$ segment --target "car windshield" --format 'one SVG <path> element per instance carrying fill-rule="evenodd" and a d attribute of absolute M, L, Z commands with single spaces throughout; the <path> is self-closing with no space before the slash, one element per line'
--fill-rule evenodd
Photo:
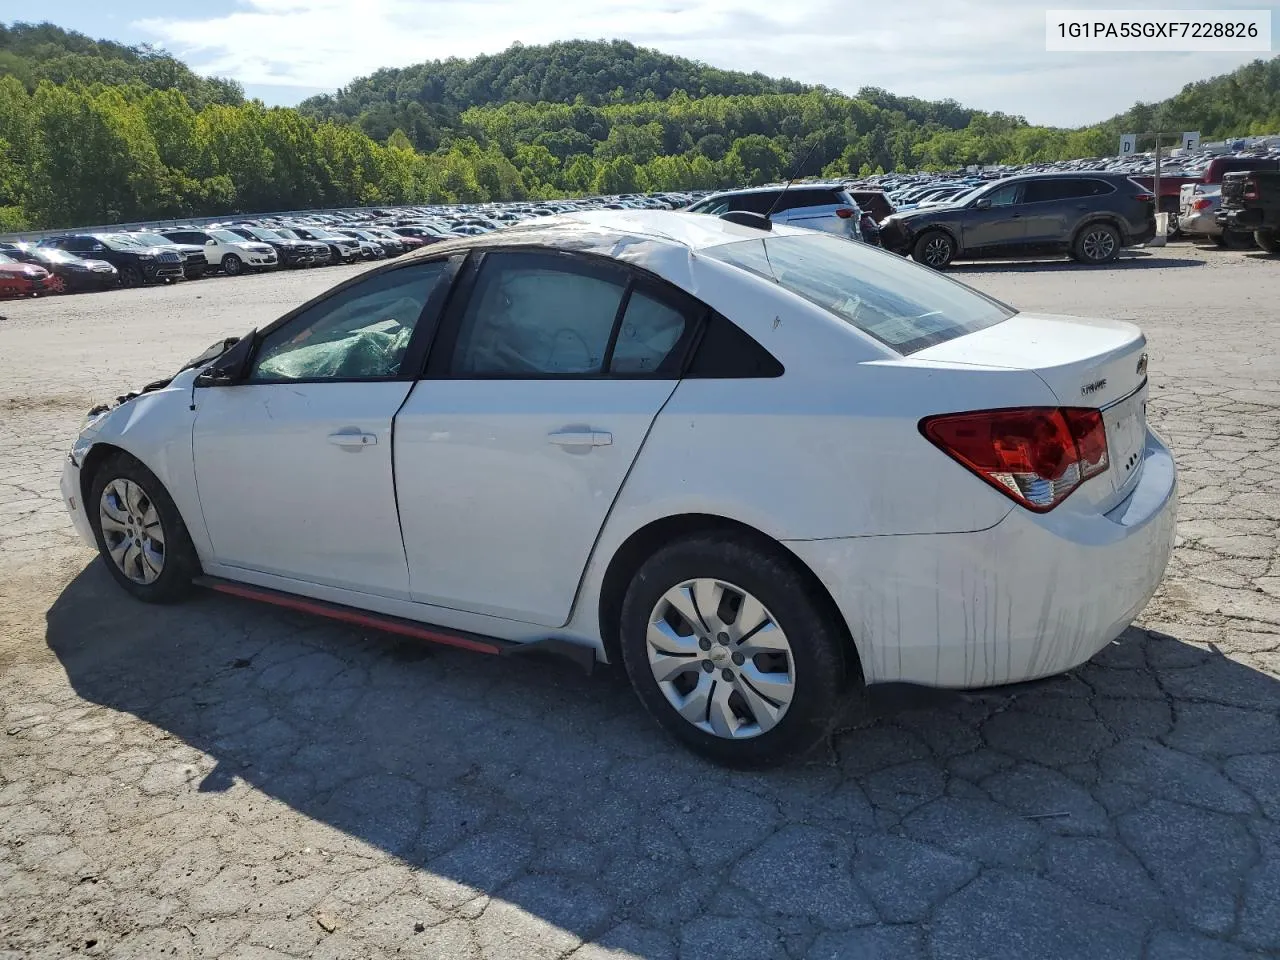
<path fill-rule="evenodd" d="M 707 249 L 706 255 L 766 278 L 823 308 L 901 354 L 909 354 L 1000 323 L 1014 314 L 1010 308 L 964 285 L 894 255 L 856 242 L 815 233 L 811 236 L 781 236 L 737 242 Z"/>
<path fill-rule="evenodd" d="M 265 240 L 280 239 L 280 235 L 271 230 L 264 228 L 246 228 L 245 232 L 260 240 Z"/>
<path fill-rule="evenodd" d="M 161 235 L 153 233 L 137 233 L 132 235 L 133 238 L 144 244 L 156 246 L 165 246 L 170 245 L 174 242 Z"/>
<path fill-rule="evenodd" d="M 17 262 L 10 257 L 0 252 L 0 264 L 13 264 Z"/>
<path fill-rule="evenodd" d="M 29 253 L 39 259 L 51 263 L 70 263 L 79 262 L 80 258 L 66 251 L 52 247 L 42 247 L 38 248 L 29 248 Z"/>
<path fill-rule="evenodd" d="M 297 233 L 290 229 L 284 228 L 279 228 L 276 232 L 283 237 L 291 239 L 300 239 L 300 237 Z"/>
<path fill-rule="evenodd" d="M 244 242 L 244 238 L 229 231 L 223 230 L 214 230 L 209 232 L 209 236 L 222 242 L 236 244 Z"/>

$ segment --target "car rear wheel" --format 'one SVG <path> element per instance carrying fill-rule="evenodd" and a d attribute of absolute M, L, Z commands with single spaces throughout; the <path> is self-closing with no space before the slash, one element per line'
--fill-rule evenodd
<path fill-rule="evenodd" d="M 655 553 L 638 571 L 624 598 L 620 628 L 623 665 L 644 706 L 667 731 L 700 755 L 729 766 L 767 766 L 802 755 L 823 739 L 835 722 L 846 678 L 843 634 L 803 576 L 785 556 L 734 535 L 714 534 L 678 541 Z"/>
<path fill-rule="evenodd" d="M 240 274 L 243 270 L 243 262 L 236 254 L 226 254 L 222 261 L 222 266 L 225 273 L 230 276 L 235 276 Z"/>
<path fill-rule="evenodd" d="M 1108 224 L 1089 224 L 1080 231 L 1073 246 L 1073 256 L 1079 261 L 1086 264 L 1102 264 L 1114 260 L 1118 255 L 1122 241 L 1117 230 Z"/>
<path fill-rule="evenodd" d="M 956 251 L 955 244 L 951 237 L 942 231 L 930 231 L 923 234 L 916 242 L 912 250 L 912 257 L 918 262 L 935 269 L 942 269 L 949 265 L 954 258 Z"/>
<path fill-rule="evenodd" d="M 61 294 L 66 292 L 67 286 L 65 279 L 61 276 L 56 274 L 52 274 L 45 280 L 45 290 L 52 294 Z"/>
<path fill-rule="evenodd" d="M 177 601 L 192 591 L 192 578 L 199 573 L 199 563 L 185 525 L 167 491 L 151 471 L 131 456 L 120 453 L 104 462 L 91 481 L 89 497 L 85 505 L 100 553 L 112 576 L 129 594 L 144 602 L 163 603 Z"/>
<path fill-rule="evenodd" d="M 143 277 L 138 267 L 131 265 L 126 265 L 120 269 L 120 282 L 122 287 L 134 287 L 142 285 L 143 281 Z"/>
<path fill-rule="evenodd" d="M 1252 245 L 1253 239 L 1247 232 L 1239 231 L 1225 231 L 1223 233 L 1214 238 L 1219 247 L 1226 249 L 1245 249 Z"/>
<path fill-rule="evenodd" d="M 1280 253 L 1280 234 L 1275 230 L 1258 230 L 1254 232 L 1254 239 L 1258 246 L 1265 251 L 1272 254 Z"/>

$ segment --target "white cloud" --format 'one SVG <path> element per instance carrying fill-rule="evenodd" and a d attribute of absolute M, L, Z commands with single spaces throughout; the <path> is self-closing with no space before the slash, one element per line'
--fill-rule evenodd
<path fill-rule="evenodd" d="M 1106 118 L 1141 100 L 1161 100 L 1191 81 L 1233 69 L 1260 54 L 1063 54 L 1044 51 L 1044 7 L 1017 0 L 907 0 L 866 6 L 828 0 L 550 0 L 238 0 L 234 11 L 201 19 L 151 18 L 136 25 L 202 72 L 230 76 L 247 84 L 335 88 L 381 67 L 405 66 L 431 59 L 499 52 L 518 40 L 530 45 L 572 38 L 621 38 L 723 67 L 788 77 L 852 92 L 863 86 L 878 86 L 895 93 L 934 99 L 949 97 L 970 106 L 1026 116 L 1033 122 L 1076 126 Z M 1114 0 L 1067 0 L 1076 8 L 1115 7 Z M 1160 8 L 1193 6 L 1196 0 L 1161 0 Z M 1233 7 L 1264 6 L 1256 0 L 1233 0 Z"/>

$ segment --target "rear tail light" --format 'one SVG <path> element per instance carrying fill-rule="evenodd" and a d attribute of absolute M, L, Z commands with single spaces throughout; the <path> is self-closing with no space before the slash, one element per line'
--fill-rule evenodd
<path fill-rule="evenodd" d="M 1154 193 L 1142 192 L 1135 195 L 1133 199 L 1144 202 L 1153 201 L 1155 198 Z"/>
<path fill-rule="evenodd" d="M 853 209 L 846 207 L 841 207 L 834 210 L 838 218 L 845 219 L 850 219 L 854 214 Z"/>
<path fill-rule="evenodd" d="M 1192 202 L 1192 210 L 1203 210 L 1212 207 L 1212 201 L 1207 199 L 1198 199 Z"/>
<path fill-rule="evenodd" d="M 1107 438 L 1100 410 L 1089 408 L 1026 407 L 943 415 L 926 418 L 919 423 L 922 434 L 948 455 L 1027 509 L 1045 513 L 1059 504 L 1083 482 L 1108 470 Z"/>
<path fill-rule="evenodd" d="M 1245 180 L 1243 186 L 1243 197 L 1246 199 L 1257 199 L 1259 187 L 1256 180 L 1251 178 Z"/>

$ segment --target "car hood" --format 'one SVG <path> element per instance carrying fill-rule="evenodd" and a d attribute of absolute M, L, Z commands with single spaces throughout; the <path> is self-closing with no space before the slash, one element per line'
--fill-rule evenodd
<path fill-rule="evenodd" d="M 229 337 L 211 344 L 205 351 L 189 360 L 172 376 L 146 384 L 141 389 L 118 396 L 113 403 L 97 405 L 89 411 L 88 416 L 92 424 L 96 419 L 143 394 L 173 386 L 189 385 L 200 371 L 215 361 L 244 338 L 238 337 Z M 246 336 L 252 336 L 253 332 Z"/>

